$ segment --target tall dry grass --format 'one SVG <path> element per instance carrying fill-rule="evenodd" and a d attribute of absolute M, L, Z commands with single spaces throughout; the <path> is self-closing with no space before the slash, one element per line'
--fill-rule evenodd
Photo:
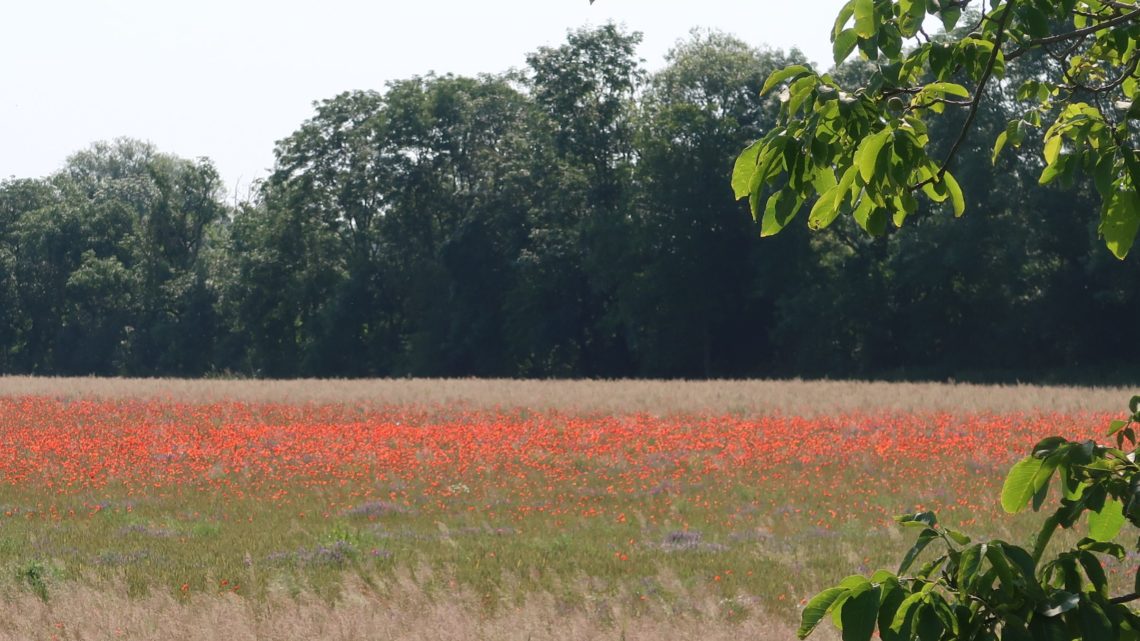
<path fill-rule="evenodd" d="M 358 641 L 365 640 L 434 641 L 642 641 L 680 640 L 687 641 L 782 641 L 795 639 L 794 631 L 783 622 L 758 614 L 734 622 L 716 618 L 719 605 L 711 596 L 683 615 L 631 615 L 601 603 L 596 609 L 566 610 L 549 594 L 531 594 L 524 603 L 514 604 L 488 616 L 472 596 L 460 593 L 447 598 L 429 598 L 409 583 L 407 588 L 381 597 L 361 583 L 351 587 L 332 605 L 311 596 L 279 594 L 261 603 L 232 595 L 197 596 L 184 603 L 167 594 L 128 597 L 123 586 L 68 585 L 45 602 L 23 591 L 0 596 L 0 640 L 23 641 L 55 640 L 94 641 L 125 639 L 144 641 L 255 641 Z M 820 630 L 814 638 L 825 641 L 838 639 L 832 630 Z"/>
<path fill-rule="evenodd" d="M 1100 411 L 1118 412 L 1140 388 L 1096 388 L 1013 385 L 986 386 L 973 384 L 734 380 L 705 381 L 595 380 L 557 381 L 465 379 L 299 380 L 290 381 L 0 377 L 0 396 L 32 395 L 73 398 L 158 398 L 195 403 L 228 400 L 255 402 L 385 405 L 437 405 L 455 408 L 523 408 L 595 413 L 649 412 L 654 414 L 709 413 L 751 416 L 776 412 L 797 415 L 874 410 L 971 412 Z"/>

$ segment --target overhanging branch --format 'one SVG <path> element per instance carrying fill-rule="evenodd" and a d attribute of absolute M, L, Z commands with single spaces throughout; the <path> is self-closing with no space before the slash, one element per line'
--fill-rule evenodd
<path fill-rule="evenodd" d="M 1025 45 L 1006 55 L 1006 60 L 1013 60 L 1027 53 L 1036 47 L 1068 41 L 1076 38 L 1080 38 L 1097 32 L 1140 19 L 1140 8 L 1111 19 L 1080 29 L 1065 33 L 1031 40 Z"/>
<path fill-rule="evenodd" d="M 999 25 L 991 53 L 969 104 L 969 111 L 966 119 L 956 139 L 936 174 L 930 178 L 913 186 L 913 190 L 930 183 L 941 182 L 948 169 L 950 163 L 956 155 L 968 134 L 976 118 L 980 104 L 985 92 L 986 85 L 991 77 L 998 58 L 1001 54 L 1001 47 L 1004 41 L 1007 28 L 1017 0 L 1009 0 L 999 20 Z"/>

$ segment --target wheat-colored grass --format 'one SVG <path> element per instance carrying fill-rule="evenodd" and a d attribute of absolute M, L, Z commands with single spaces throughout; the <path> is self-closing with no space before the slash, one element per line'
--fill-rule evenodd
<path fill-rule="evenodd" d="M 300 380 L 295 381 L 0 377 L 0 397 L 33 395 L 72 398 L 158 398 L 195 403 L 221 401 L 395 405 L 417 404 L 461 408 L 524 408 L 588 413 L 641 412 L 664 415 L 683 413 L 754 415 L 773 413 L 804 415 L 857 411 L 1038 412 L 1121 411 L 1132 394 L 1140 393 L 1140 388 L 1098 388 L 1015 385 L 992 386 L 948 383 L 886 383 L 882 382 L 729 380 L 704 381 L 602 380 L 557 381 L 462 379 Z"/>
<path fill-rule="evenodd" d="M 682 615 L 647 615 L 632 616 L 603 603 L 592 609 L 565 610 L 550 594 L 531 594 L 524 603 L 514 604 L 488 616 L 471 595 L 459 593 L 443 598 L 430 598 L 410 584 L 383 597 L 361 583 L 351 587 L 332 605 L 308 595 L 277 595 L 261 603 L 232 595 L 197 596 L 184 603 L 165 593 L 129 598 L 123 586 L 69 584 L 45 602 L 26 592 L 11 592 L 0 597 L 0 641 L 90 640 L 189 641 L 224 639 L 228 641 L 396 641 L 658 641 L 667 640 L 690 641 L 782 641 L 795 639 L 794 631 L 783 622 L 758 614 L 733 622 L 716 619 L 719 606 L 710 596 Z M 838 639 L 832 630 L 823 628 L 812 637 L 822 641 Z"/>

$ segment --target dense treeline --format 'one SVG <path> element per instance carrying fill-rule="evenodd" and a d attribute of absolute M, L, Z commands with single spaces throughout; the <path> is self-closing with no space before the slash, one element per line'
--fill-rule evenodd
<path fill-rule="evenodd" d="M 776 239 L 758 240 L 758 228 L 727 185 L 739 149 L 773 124 L 780 102 L 757 95 L 766 75 L 801 56 L 758 50 L 726 35 L 701 33 L 675 47 L 662 70 L 648 75 L 635 54 L 639 36 L 610 26 L 572 33 L 564 44 L 528 55 L 523 71 L 473 78 L 429 75 L 391 83 L 383 92 L 353 91 L 319 103 L 312 118 L 276 146 L 276 168 L 249 203 L 228 204 L 212 163 L 170 157 L 139 141 L 121 140 L 77 153 L 52 177 L 0 182 L 0 372 L 60 374 L 323 376 L 788 376 L 1120 380 L 1134 357 L 1133 330 L 1140 311 L 1140 267 L 1113 259 L 1096 239 L 1096 205 L 1086 184 L 1039 188 L 1040 151 L 1026 146 L 990 165 L 990 149 L 980 146 L 1013 112 L 1015 80 L 1004 83 L 957 162 L 956 176 L 975 201 L 961 221 L 942 210 L 924 211 L 905 232 L 872 239 L 846 220 L 813 235 L 797 224 Z M 858 75 L 863 69 L 853 64 L 834 73 Z M 953 132 L 931 132 L 942 146 Z"/>

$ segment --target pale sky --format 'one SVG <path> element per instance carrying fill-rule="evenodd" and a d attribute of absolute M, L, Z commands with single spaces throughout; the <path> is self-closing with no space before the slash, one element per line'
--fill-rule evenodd
<path fill-rule="evenodd" d="M 527 52 L 562 43 L 569 29 L 613 21 L 645 34 L 640 54 L 649 69 L 661 68 L 666 51 L 694 27 L 716 28 L 736 35 L 751 44 L 783 49 L 798 47 L 812 60 L 830 67 L 829 29 L 843 0 L 598 0 L 592 7 L 587 0 L 322 0 L 68 0 L 34 1 L 4 0 L 0 13 L 0 177 L 40 177 L 59 169 L 68 156 L 96 141 L 125 136 L 151 141 L 162 151 L 188 157 L 207 156 L 214 161 L 229 189 L 243 196 L 251 180 L 265 176 L 272 165 L 274 142 L 291 134 L 313 112 L 312 103 L 347 90 L 382 89 L 387 81 L 435 72 L 470 75 L 524 66 Z"/>

